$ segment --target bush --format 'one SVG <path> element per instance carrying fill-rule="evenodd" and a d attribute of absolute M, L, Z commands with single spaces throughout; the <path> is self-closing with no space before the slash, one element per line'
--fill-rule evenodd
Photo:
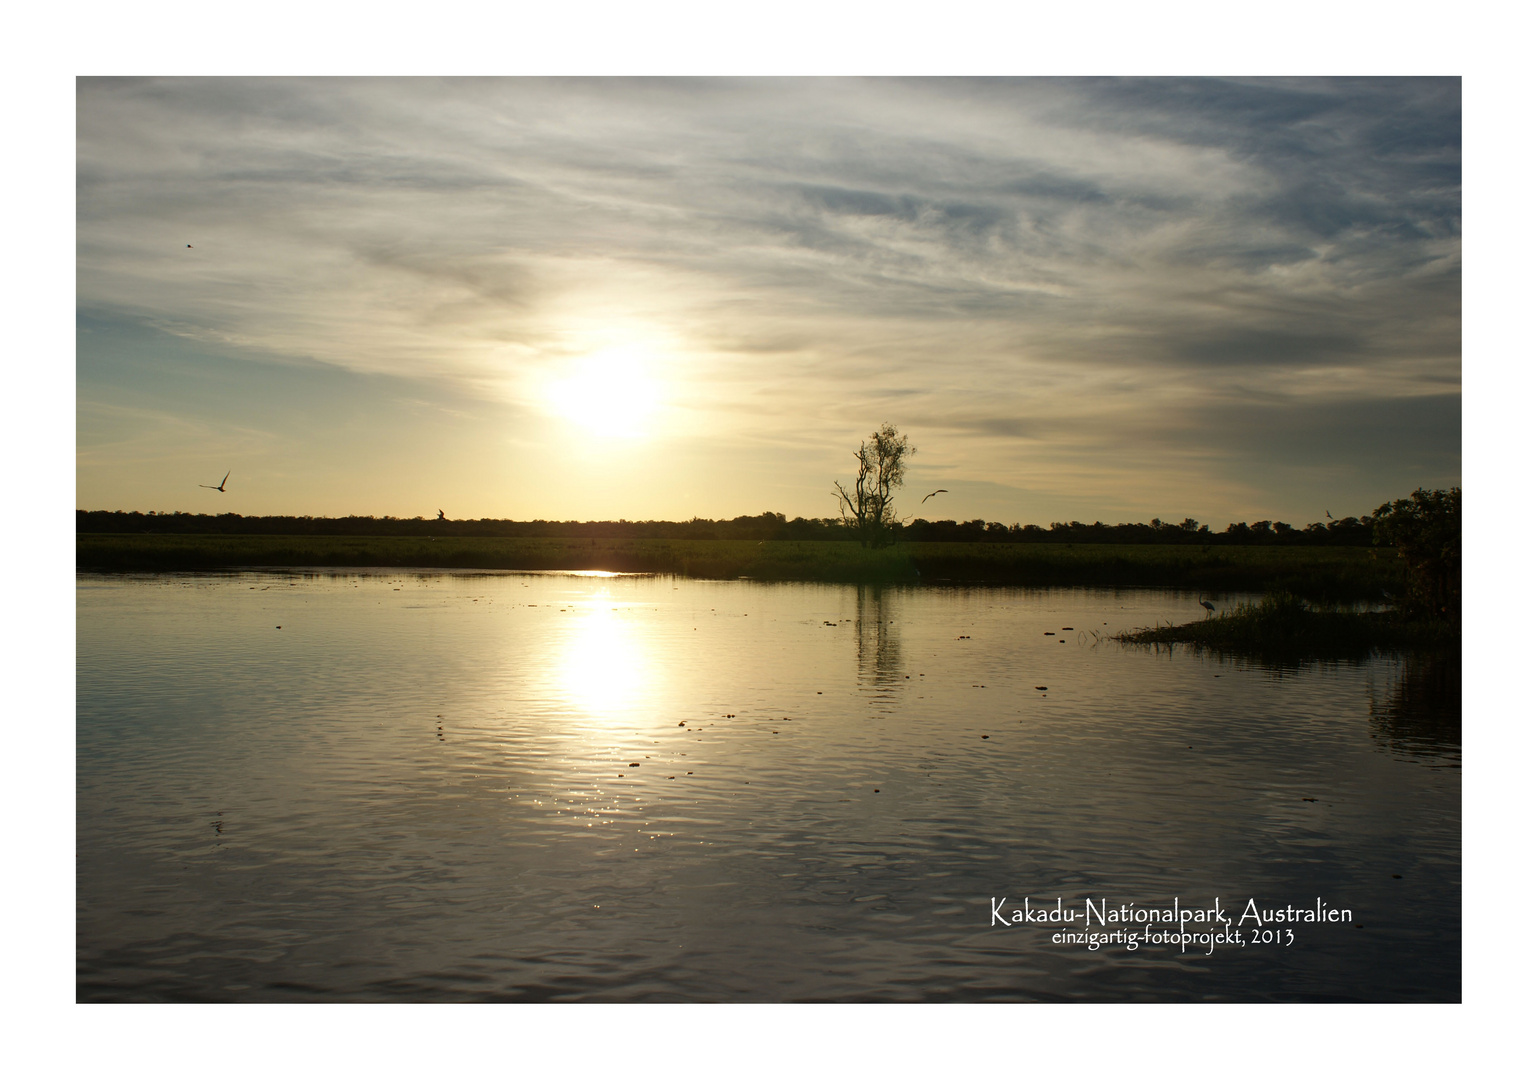
<path fill-rule="evenodd" d="M 1394 546 L 1406 564 L 1407 584 L 1405 607 L 1407 614 L 1426 615 L 1457 621 L 1461 615 L 1461 487 L 1448 490 L 1416 490 L 1411 497 L 1384 504 L 1375 512 L 1374 537 L 1377 542 Z"/>

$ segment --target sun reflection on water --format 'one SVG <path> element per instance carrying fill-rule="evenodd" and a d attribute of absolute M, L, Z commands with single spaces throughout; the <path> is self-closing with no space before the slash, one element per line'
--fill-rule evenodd
<path fill-rule="evenodd" d="M 651 695 L 654 687 L 654 664 L 638 628 L 626 608 L 614 602 L 606 589 L 593 596 L 570 604 L 571 620 L 562 631 L 554 674 L 557 695 L 586 719 L 608 721 L 630 714 Z"/>

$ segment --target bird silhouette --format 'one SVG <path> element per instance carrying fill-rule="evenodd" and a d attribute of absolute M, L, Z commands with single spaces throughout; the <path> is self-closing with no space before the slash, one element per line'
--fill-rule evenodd
<path fill-rule="evenodd" d="M 199 486 L 218 491 L 222 493 L 225 491 L 225 486 L 231 472 L 227 472 L 226 476 L 218 486 L 199 484 Z"/>
<path fill-rule="evenodd" d="M 942 493 L 948 493 L 948 489 L 938 489 L 925 496 L 921 500 L 921 505 L 930 498 Z"/>
<path fill-rule="evenodd" d="M 440 509 L 437 515 L 437 520 L 445 520 L 445 516 L 444 511 Z"/>
<path fill-rule="evenodd" d="M 1209 615 L 1214 614 L 1216 609 L 1212 603 L 1199 595 L 1199 602 L 1207 611 Z"/>

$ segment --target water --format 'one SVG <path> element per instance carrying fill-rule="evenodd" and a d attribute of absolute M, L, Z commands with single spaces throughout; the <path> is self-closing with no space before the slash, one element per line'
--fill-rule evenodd
<path fill-rule="evenodd" d="M 1456 664 L 1393 659 L 1285 670 L 1104 643 L 1095 635 L 1200 614 L 1195 595 L 1171 591 L 877 588 L 583 575 L 366 572 L 77 578 L 77 964 L 81 1000 L 1458 1000 L 1461 994 L 1459 673 Z M 1291 923 L 1292 944 L 1088 946 L 1051 941 L 1061 926 L 998 923 L 1030 898 L 1033 912 L 1060 897 L 1082 933 L 1086 897 L 1097 906 L 1223 908 L 1236 923 L 1246 906 L 1351 909 L 1346 923 Z"/>

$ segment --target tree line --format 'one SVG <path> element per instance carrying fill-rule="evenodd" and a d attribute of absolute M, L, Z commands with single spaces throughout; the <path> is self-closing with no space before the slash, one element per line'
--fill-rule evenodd
<path fill-rule="evenodd" d="M 110 533 L 552 538 L 686 540 L 861 540 L 860 527 L 838 518 L 792 518 L 772 511 L 728 519 L 693 518 L 687 521 L 570 521 L 363 516 L 327 517 L 284 515 L 197 514 L 184 512 L 95 511 L 77 510 L 77 533 Z M 916 519 L 890 524 L 894 540 L 918 542 L 1063 543 L 1241 545 L 1371 545 L 1374 541 L 1374 514 L 1294 527 L 1282 521 L 1237 522 L 1218 532 L 1189 518 L 1177 523 L 1155 519 L 1146 523 L 1054 522 L 1047 526 L 968 521 Z"/>
<path fill-rule="evenodd" d="M 1285 522 L 1232 523 L 1219 535 L 1189 517 L 1176 524 L 1155 519 L 1147 524 L 1055 523 L 1049 528 L 972 521 L 964 525 L 898 518 L 895 508 L 895 491 L 904 485 L 908 460 L 918 451 L 907 438 L 886 422 L 855 450 L 857 470 L 852 490 L 834 481 L 843 527 L 866 548 L 882 548 L 902 540 L 919 541 L 951 540 L 1135 544 L 1264 544 L 1268 545 L 1343 544 L 1392 546 L 1404 567 L 1407 587 L 1400 607 L 1406 614 L 1455 621 L 1461 620 L 1461 487 L 1435 491 L 1418 488 L 1410 497 L 1386 502 L 1364 518 L 1330 519 L 1297 529 Z M 945 489 L 926 494 L 919 505 Z"/>

